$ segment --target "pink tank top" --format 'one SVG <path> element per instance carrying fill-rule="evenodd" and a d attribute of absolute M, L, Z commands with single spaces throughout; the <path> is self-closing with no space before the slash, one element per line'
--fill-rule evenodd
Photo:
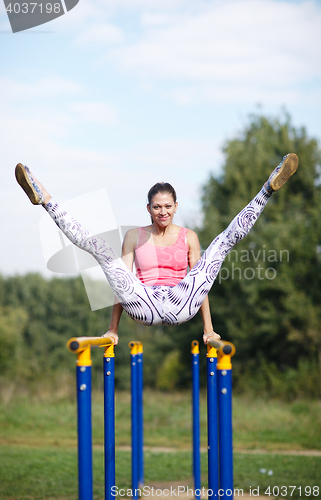
<path fill-rule="evenodd" d="M 189 248 L 186 240 L 187 228 L 181 228 L 178 235 L 176 242 L 170 246 L 164 247 L 155 246 L 147 241 L 148 236 L 144 227 L 138 229 L 138 242 L 135 248 L 135 256 L 136 276 L 145 284 L 149 286 L 157 285 L 174 286 L 180 282 L 186 275 L 188 264 L 188 254 Z"/>

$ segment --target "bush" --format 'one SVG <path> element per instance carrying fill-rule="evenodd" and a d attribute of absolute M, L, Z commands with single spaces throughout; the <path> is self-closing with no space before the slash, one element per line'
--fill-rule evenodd
<path fill-rule="evenodd" d="M 156 387 L 161 390 L 168 391 L 173 391 L 177 386 L 180 379 L 181 373 L 184 367 L 180 360 L 180 351 L 176 349 L 172 351 L 167 354 L 162 365 L 158 371 L 157 378 Z"/>
<path fill-rule="evenodd" d="M 261 396 L 265 398 L 279 398 L 286 401 L 292 401 L 296 399 L 321 399 L 321 368 L 317 361 L 304 359 L 299 361 L 297 368 L 286 368 L 282 371 L 273 363 L 269 363 L 262 358 L 259 366 L 255 369 L 248 369 L 238 376 L 236 369 L 235 377 L 236 381 L 235 386 L 235 393 Z"/>

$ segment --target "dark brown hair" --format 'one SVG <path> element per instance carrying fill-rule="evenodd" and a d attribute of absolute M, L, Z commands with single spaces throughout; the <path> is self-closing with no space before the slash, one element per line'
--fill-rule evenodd
<path fill-rule="evenodd" d="M 176 203 L 177 198 L 175 189 L 174 189 L 172 185 L 166 182 L 159 182 L 150 188 L 150 189 L 147 196 L 148 198 L 148 203 L 150 206 L 152 202 L 152 198 L 158 193 L 167 193 L 171 194 L 174 200 L 174 203 Z"/>

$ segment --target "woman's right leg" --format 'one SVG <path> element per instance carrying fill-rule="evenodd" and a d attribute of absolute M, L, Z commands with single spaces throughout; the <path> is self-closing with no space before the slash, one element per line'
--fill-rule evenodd
<path fill-rule="evenodd" d="M 296 154 L 285 155 L 282 161 L 274 170 L 260 191 L 244 209 L 235 217 L 224 231 L 214 239 L 198 262 L 181 282 L 168 292 L 168 298 L 163 306 L 165 313 L 165 322 L 167 319 L 168 324 L 180 324 L 190 319 L 196 314 L 213 284 L 220 270 L 222 264 L 225 258 L 238 242 L 242 240 L 249 232 L 263 211 L 273 192 L 279 190 L 288 179 L 296 170 L 298 166 L 298 158 Z"/>

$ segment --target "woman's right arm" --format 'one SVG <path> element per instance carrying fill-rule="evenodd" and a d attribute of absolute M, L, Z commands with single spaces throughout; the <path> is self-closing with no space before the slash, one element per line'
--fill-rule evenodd
<path fill-rule="evenodd" d="M 131 272 L 133 271 L 134 255 L 134 250 L 137 243 L 138 229 L 132 229 L 127 232 L 125 236 L 122 248 L 122 259 Z M 116 346 L 118 343 L 118 328 L 123 309 L 122 305 L 119 302 L 115 302 L 113 306 L 111 318 L 109 328 L 107 333 L 102 336 L 110 337 L 114 338 Z"/>
<path fill-rule="evenodd" d="M 109 326 L 107 333 L 104 334 L 103 337 L 112 337 L 116 346 L 118 343 L 118 327 L 123 310 L 121 303 L 117 302 L 115 302 L 113 306 L 110 323 Z"/>

